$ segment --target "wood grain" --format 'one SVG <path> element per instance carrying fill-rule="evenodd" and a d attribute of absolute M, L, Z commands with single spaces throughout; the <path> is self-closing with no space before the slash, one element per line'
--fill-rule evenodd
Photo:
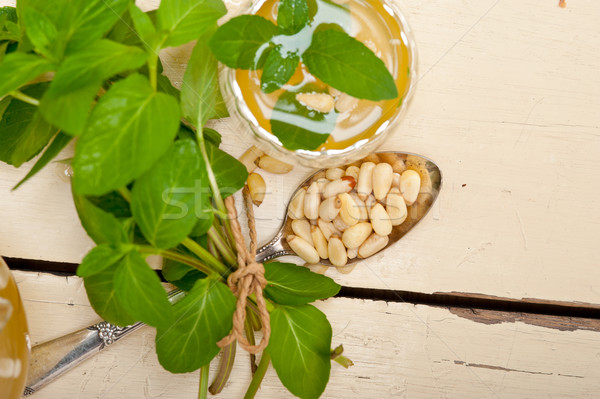
<path fill-rule="evenodd" d="M 333 326 L 333 345 L 343 344 L 346 353 L 356 365 L 347 370 L 333 363 L 331 380 L 322 398 L 356 397 L 361 398 L 528 398 L 546 397 L 577 398 L 594 397 L 600 387 L 600 359 L 598 345 L 600 333 L 588 330 L 562 331 L 558 329 L 529 325 L 517 320 L 492 324 L 476 322 L 460 317 L 446 309 L 425 306 L 346 299 L 333 299 L 316 305 L 326 313 Z M 134 334 L 118 342 L 34 395 L 35 399 L 76 398 L 197 398 L 198 373 L 174 375 L 160 369 L 154 351 L 154 331 L 147 326 Z M 59 336 L 97 321 L 97 317 L 89 306 L 80 279 L 25 272 L 15 272 L 28 316 L 33 344 Z M 242 396 L 250 377 L 247 357 L 240 348 L 231 380 L 219 398 L 238 398 Z M 257 398 L 286 398 L 291 397 L 280 384 L 271 367 Z M 576 325 L 576 320 L 564 321 Z"/>
<path fill-rule="evenodd" d="M 589 0 L 573 2 L 564 10 L 554 2 L 534 0 L 474 0 L 459 2 L 440 1 L 422 2 L 404 0 L 399 3 L 407 13 L 418 43 L 420 80 L 416 96 L 396 135 L 385 144 L 383 149 L 416 152 L 436 160 L 444 173 L 444 187 L 436 206 L 420 225 L 393 248 L 360 264 L 350 275 L 330 274 L 343 285 L 424 292 L 459 292 L 519 299 L 524 298 L 600 304 L 600 281 L 598 271 L 600 226 L 599 187 L 595 182 L 600 172 L 600 74 L 600 33 L 597 28 L 600 3 Z M 54 164 L 14 193 L 9 190 L 26 172 L 27 166 L 18 171 L 0 164 L 0 251 L 4 256 L 78 262 L 92 245 L 79 226 L 70 198 L 68 184 L 60 177 L 61 169 Z M 265 173 L 269 192 L 257 215 L 261 239 L 266 242 L 276 230 L 292 188 L 306 176 L 308 169 L 298 167 L 290 175 L 276 176 Z M 224 148 L 237 156 L 250 144 L 241 140 L 240 127 L 228 119 L 215 124 L 224 135 Z M 181 84 L 187 49 L 166 51 L 163 57 L 165 69 L 175 84 Z M 157 7 L 157 1 L 141 2 L 145 9 Z M 230 3 L 232 10 L 241 5 Z"/>

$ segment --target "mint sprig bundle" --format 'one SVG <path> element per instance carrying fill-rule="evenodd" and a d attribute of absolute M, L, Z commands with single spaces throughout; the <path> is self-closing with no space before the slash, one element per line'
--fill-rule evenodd
<path fill-rule="evenodd" d="M 94 311 L 111 323 L 124 326 L 140 320 L 157 328 L 156 349 L 163 368 L 178 373 L 202 369 L 200 397 L 206 397 L 209 363 L 221 350 L 216 343 L 231 331 L 236 298 L 225 283 L 236 267 L 236 250 L 224 200 L 244 186 L 247 176 L 245 166 L 219 148 L 221 135 L 205 126 L 208 120 L 227 116 L 217 79 L 217 60 L 207 45 L 226 9 L 221 0 L 163 0 L 157 11 L 144 13 L 130 0 L 20 0 L 15 8 L 0 8 L 0 160 L 17 167 L 41 154 L 19 185 L 25 182 L 51 161 L 69 142 L 76 140 L 72 182 L 73 198 L 82 226 L 97 245 L 85 257 L 78 269 Z M 253 397 L 271 361 L 282 383 L 294 394 L 302 398 L 316 398 L 323 392 L 329 378 L 331 359 L 348 366 L 339 348 L 331 351 L 331 327 L 324 314 L 309 303 L 335 295 L 341 287 L 328 278 L 292 264 L 273 262 L 264 265 L 267 284 L 264 291 L 270 316 L 271 339 L 254 374 L 247 396 Z M 197 39 L 179 92 L 162 73 L 159 51 L 166 47 L 179 45 Z M 164 257 L 163 277 L 186 292 L 185 298 L 171 305 L 156 273 L 145 260 L 149 254 Z M 218 370 L 210 389 L 212 393 L 220 392 L 234 364 L 236 343 L 224 347 Z M 254 342 L 254 332 L 261 329 L 255 298 L 249 297 L 245 329 L 248 340 Z M 289 34 L 305 26 L 305 16 L 289 10 L 281 15 L 280 23 Z M 246 27 L 249 38 L 281 29 L 272 24 L 259 33 L 253 24 Z M 244 59 L 245 55 L 238 52 L 235 59 Z"/>
<path fill-rule="evenodd" d="M 348 10 L 342 6 L 329 3 L 325 0 L 312 0 L 310 8 L 308 0 L 280 0 L 277 15 L 277 25 L 259 15 L 244 15 L 233 18 L 218 29 L 210 42 L 210 46 L 218 60 L 231 68 L 250 70 L 261 70 L 261 90 L 265 93 L 271 93 L 283 87 L 295 73 L 301 61 L 312 75 L 331 87 L 356 98 L 374 101 L 395 99 L 399 95 L 394 79 L 383 62 L 368 47 L 348 34 L 335 18 L 320 10 L 321 6 L 341 8 L 347 15 Z M 290 150 L 303 149 L 314 150 L 324 143 L 335 126 L 336 110 L 325 113 L 315 111 L 299 103 L 290 93 L 310 91 L 311 87 L 289 87 L 280 96 L 271 121 L 271 132 Z M 317 122 L 328 120 L 334 123 L 320 124 L 321 131 L 310 130 L 287 120 L 304 118 Z"/>

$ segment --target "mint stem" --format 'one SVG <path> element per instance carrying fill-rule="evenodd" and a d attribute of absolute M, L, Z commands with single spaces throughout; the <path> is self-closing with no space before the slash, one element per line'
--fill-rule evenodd
<path fill-rule="evenodd" d="M 220 274 L 215 270 L 214 270 L 209 266 L 203 263 L 198 260 L 177 252 L 169 250 L 161 250 L 153 247 L 145 246 L 138 246 L 137 248 L 140 253 L 145 254 L 149 254 L 162 256 L 164 258 L 173 260 L 187 265 L 193 267 L 207 275 Z M 221 281 L 225 282 L 225 278 L 221 277 Z"/>
<path fill-rule="evenodd" d="M 207 250 L 189 237 L 185 239 L 180 243 L 183 245 L 202 260 L 206 262 L 210 266 L 214 268 L 217 272 L 223 276 L 229 275 L 230 269 L 226 266 L 220 262 Z"/>
<path fill-rule="evenodd" d="M 152 88 L 156 91 L 157 87 L 157 71 L 158 55 L 154 53 L 152 53 L 148 61 L 148 68 L 150 83 Z"/>
<path fill-rule="evenodd" d="M 217 374 L 209 388 L 209 392 L 213 395 L 215 395 L 221 392 L 228 380 L 233 369 L 234 362 L 235 360 L 237 343 L 235 341 L 223 348 L 221 357 Z"/>
<path fill-rule="evenodd" d="M 208 383 L 209 371 L 210 363 L 209 363 L 205 365 L 200 369 L 200 378 L 199 391 L 198 398 L 201 399 L 207 399 L 208 395 Z"/>
<path fill-rule="evenodd" d="M 253 376 L 252 380 L 244 397 L 244 399 L 253 399 L 255 396 L 265 375 L 268 368 L 270 362 L 270 358 L 269 354 L 264 350 L 257 369 Z"/>
<path fill-rule="evenodd" d="M 231 265 L 236 265 L 236 256 L 233 252 L 228 246 L 221 234 L 212 225 L 208 232 L 208 235 L 212 242 L 228 264 Z"/>
<path fill-rule="evenodd" d="M 253 317 L 253 313 L 247 311 L 247 317 L 244 324 L 245 334 L 248 341 L 251 345 L 255 345 L 255 339 L 253 325 L 250 319 Z M 257 369 L 256 360 L 256 354 L 250 354 L 250 361 L 251 373 L 254 375 Z"/>
<path fill-rule="evenodd" d="M 118 189 L 118 191 L 125 200 L 130 203 L 131 201 L 131 193 L 126 187 L 122 187 Z"/>
<path fill-rule="evenodd" d="M 10 95 L 15 98 L 27 103 L 35 106 L 39 106 L 40 102 L 39 100 L 28 95 L 17 90 L 10 92 Z"/>

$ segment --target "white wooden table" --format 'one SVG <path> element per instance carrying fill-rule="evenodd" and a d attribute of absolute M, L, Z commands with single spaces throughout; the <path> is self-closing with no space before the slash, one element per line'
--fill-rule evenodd
<path fill-rule="evenodd" d="M 558 8 L 558 0 L 503 0 L 423 1 L 398 0 L 413 27 L 418 45 L 420 79 L 416 96 L 396 135 L 383 148 L 419 153 L 434 159 L 444 173 L 444 188 L 434 208 L 421 224 L 394 247 L 362 263 L 350 274 L 327 273 L 344 286 L 424 293 L 444 293 L 453 297 L 564 305 L 577 311 L 600 308 L 600 111 L 600 29 L 600 2 L 589 0 L 568 0 L 567 8 Z M 342 343 L 355 364 L 349 371 L 335 366 L 324 398 L 356 397 L 361 398 L 595 398 L 600 387 L 600 324 L 599 320 L 474 309 L 463 309 L 374 300 L 335 298 L 319 304 L 334 326 L 334 344 Z M 78 263 L 92 245 L 79 223 L 70 197 L 70 188 L 61 166 L 51 165 L 15 193 L 9 190 L 27 172 L 0 164 L 0 254 L 7 257 Z M 76 369 L 32 397 L 37 398 L 194 398 L 197 393 L 197 374 L 171 375 L 159 367 L 153 348 L 153 330 L 146 327 Z M 32 343 L 42 342 L 97 321 L 79 278 L 29 272 L 15 272 L 29 317 Z M 261 237 L 265 242 L 277 228 L 290 192 L 309 170 L 298 168 L 285 177 L 265 174 L 270 192 L 257 214 Z M 220 397 L 239 398 L 250 380 L 246 359 L 240 356 L 232 379 Z M 181 81 L 187 53 L 172 51 L 163 55 L 165 70 L 175 83 Z M 225 149 L 236 156 L 249 146 L 239 141 L 228 120 L 216 126 L 224 135 Z M 264 398 L 289 397 L 271 369 L 258 396 Z M 145 1 L 143 8 L 156 8 L 158 1 Z"/>

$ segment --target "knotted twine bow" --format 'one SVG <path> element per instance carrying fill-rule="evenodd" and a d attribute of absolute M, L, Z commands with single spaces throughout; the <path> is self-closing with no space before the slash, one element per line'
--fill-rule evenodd
<path fill-rule="evenodd" d="M 227 281 L 229 287 L 238 298 L 233 318 L 233 328 L 230 334 L 219 341 L 217 345 L 222 348 L 230 344 L 237 339 L 240 345 L 249 353 L 255 354 L 261 351 L 267 346 L 270 335 L 270 317 L 266 307 L 266 303 L 263 294 L 263 290 L 267 283 L 264 274 L 264 268 L 262 264 L 256 262 L 257 236 L 252 202 L 247 185 L 243 190 L 243 197 L 247 214 L 250 239 L 250 250 L 247 249 L 238 219 L 233 196 L 226 197 L 225 202 L 237 249 L 237 255 L 238 269 L 229 276 Z M 253 293 L 255 294 L 262 326 L 263 334 L 261 341 L 258 345 L 251 345 L 244 334 L 244 327 L 246 316 L 247 297 Z"/>

